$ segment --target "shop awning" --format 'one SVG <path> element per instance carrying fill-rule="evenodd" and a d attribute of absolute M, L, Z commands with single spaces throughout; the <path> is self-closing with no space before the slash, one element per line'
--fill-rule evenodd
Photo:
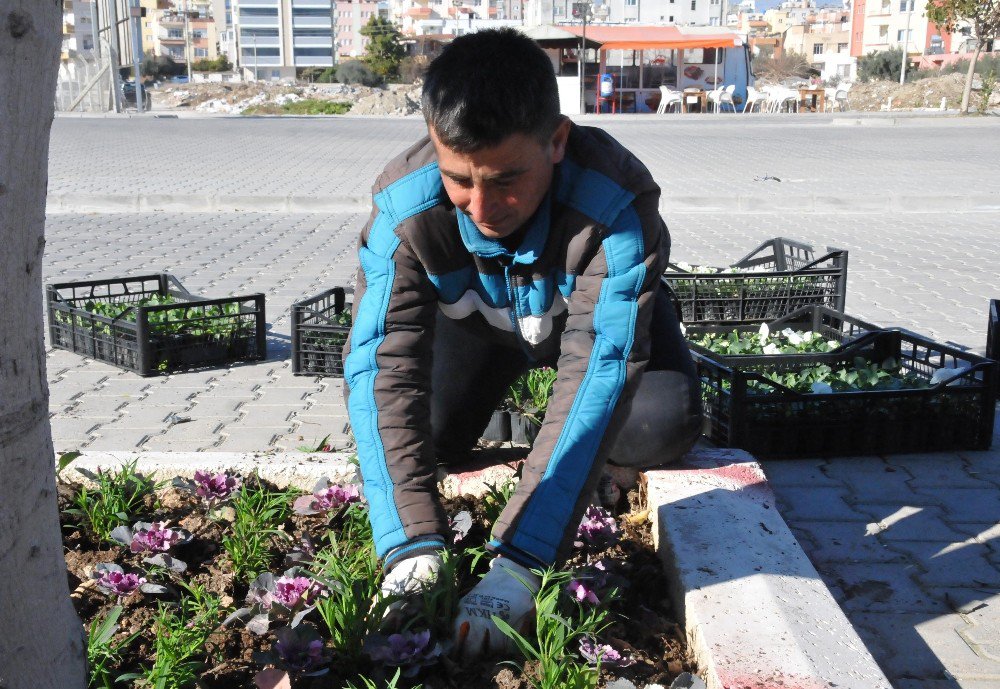
<path fill-rule="evenodd" d="M 735 47 L 743 44 L 739 35 L 729 32 L 706 33 L 683 31 L 675 26 L 622 26 L 588 25 L 586 29 L 586 37 L 588 44 L 592 41 L 600 44 L 601 50 L 639 50 L 660 49 L 671 50 L 705 48 L 718 48 Z M 562 25 L 558 29 L 580 37 L 583 33 L 583 27 L 579 25 Z M 543 45 L 544 41 L 536 39 Z"/>

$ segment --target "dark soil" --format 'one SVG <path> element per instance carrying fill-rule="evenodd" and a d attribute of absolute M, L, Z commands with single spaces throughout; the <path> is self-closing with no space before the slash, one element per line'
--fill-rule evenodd
<path fill-rule="evenodd" d="M 120 601 L 98 589 L 90 574 L 97 563 L 115 562 L 131 573 L 147 570 L 142 554 L 132 554 L 126 546 L 98 542 L 74 525 L 76 518 L 63 513 L 65 556 L 72 600 L 87 630 L 95 620 L 103 620 L 116 604 L 124 606 L 115 640 L 137 634 L 114 669 L 113 676 L 150 667 L 154 661 L 156 632 L 154 621 L 159 606 L 174 604 L 183 592 L 181 582 L 197 584 L 219 597 L 225 614 L 244 605 L 248 583 L 234 580 L 230 559 L 221 546 L 224 524 L 206 517 L 205 505 L 192 493 L 169 487 L 146 499 L 143 514 L 133 515 L 130 521 L 164 521 L 188 530 L 194 538 L 173 553 L 188 564 L 187 572 L 174 578 L 148 573 L 146 578 L 168 585 L 169 593 L 154 597 L 136 592 Z M 644 496 L 634 489 L 622 501 L 623 514 L 618 517 L 621 540 L 601 552 L 576 552 L 567 567 L 580 567 L 599 558 L 611 561 L 621 587 L 620 598 L 611 604 L 613 624 L 601 635 L 602 641 L 630 654 L 635 663 L 625 668 L 602 668 L 600 686 L 615 678 L 627 678 L 640 687 L 653 683 L 668 685 L 681 672 L 695 670 L 686 650 L 683 631 L 675 621 L 670 601 L 665 598 L 668 586 L 653 546 Z M 204 689 L 253 688 L 253 677 L 265 667 L 254 660 L 255 656 L 272 648 L 273 634 L 253 635 L 239 623 L 216 630 L 206 647 L 199 676 Z M 462 668 L 448 659 L 411 680 L 405 680 L 399 686 L 423 685 L 424 689 L 469 688 L 527 689 L 530 685 L 522 676 L 533 669 L 529 662 L 518 669 L 492 660 Z M 328 516 L 293 516 L 282 527 L 291 539 L 274 538 L 272 572 L 277 576 L 286 569 L 282 559 L 304 532 L 319 536 L 332 526 Z M 356 672 L 339 674 L 335 649 L 330 673 L 319 677 L 294 677 L 294 689 L 338 689 L 350 682 L 362 688 Z M 449 515 L 467 509 L 474 517 L 474 526 L 461 545 L 484 543 L 488 534 L 483 518 L 482 500 L 462 498 L 444 504 Z M 75 490 L 67 486 L 59 486 L 60 510 L 70 506 Z M 470 572 L 460 584 L 461 594 L 473 586 L 479 578 Z M 325 634 L 324 624 L 315 611 L 309 619 Z M 379 677 L 381 668 L 370 668 L 372 674 Z M 485 571 L 485 557 L 478 570 Z"/>

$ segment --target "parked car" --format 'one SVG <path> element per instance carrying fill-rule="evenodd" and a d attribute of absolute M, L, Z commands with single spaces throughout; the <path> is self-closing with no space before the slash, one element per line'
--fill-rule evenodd
<path fill-rule="evenodd" d="M 124 105 L 127 107 L 137 108 L 135 81 L 122 81 L 122 94 Z M 142 90 L 143 96 L 143 102 L 144 110 L 151 110 L 151 105 L 152 99 L 148 87 L 144 86 Z"/>
<path fill-rule="evenodd" d="M 171 78 L 170 81 L 174 83 L 189 83 L 189 78 L 185 75 L 178 75 Z"/>

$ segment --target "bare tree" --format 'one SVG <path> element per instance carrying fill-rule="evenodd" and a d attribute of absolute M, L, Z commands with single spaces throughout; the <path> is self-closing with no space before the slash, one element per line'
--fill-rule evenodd
<path fill-rule="evenodd" d="M 928 0 L 926 10 L 928 19 L 942 29 L 953 34 L 960 23 L 967 22 L 971 25 L 976 41 L 976 47 L 968 69 L 961 105 L 961 113 L 967 115 L 976 63 L 983 49 L 992 41 L 1000 37 L 1000 0 Z"/>
<path fill-rule="evenodd" d="M 83 628 L 70 601 L 58 521 L 53 446 L 49 421 L 43 333 L 42 270 L 49 141 L 61 41 L 62 0 L 0 0 L 0 291 L 0 631 L 0 687 L 16 689 L 81 689 L 87 684 Z"/>

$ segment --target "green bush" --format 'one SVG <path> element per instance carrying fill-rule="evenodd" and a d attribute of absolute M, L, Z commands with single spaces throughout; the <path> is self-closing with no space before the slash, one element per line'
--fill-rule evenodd
<path fill-rule="evenodd" d="M 296 115 L 328 115 L 345 114 L 350 111 L 352 104 L 345 102 L 338 102 L 315 99 L 304 99 L 298 101 L 290 102 L 280 105 L 269 103 L 250 107 L 243 111 L 242 115 L 281 115 L 285 114 Z"/>
<path fill-rule="evenodd" d="M 227 55 L 223 54 L 214 59 L 202 59 L 192 62 L 192 70 L 203 72 L 225 72 L 232 71 L 233 65 L 228 59 Z"/>
<path fill-rule="evenodd" d="M 893 49 L 887 51 L 873 52 L 859 58 L 857 71 L 858 77 L 863 83 L 873 80 L 888 80 L 898 82 L 900 77 L 903 54 L 901 49 Z"/>
<path fill-rule="evenodd" d="M 339 82 L 346 84 L 361 84 L 367 86 L 378 86 L 381 82 L 381 78 L 374 73 L 371 68 L 363 62 L 357 60 L 353 60 L 339 64 L 336 75 Z"/>

